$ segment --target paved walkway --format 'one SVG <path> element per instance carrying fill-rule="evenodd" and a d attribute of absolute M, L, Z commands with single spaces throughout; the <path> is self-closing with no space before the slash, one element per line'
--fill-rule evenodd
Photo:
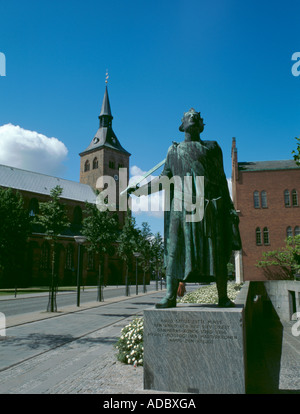
<path fill-rule="evenodd" d="M 136 367 L 122 364 L 116 360 L 116 351 L 113 345 L 117 340 L 123 327 L 133 318 L 129 317 L 67 343 L 52 350 L 46 350 L 0 372 L 0 394 L 167 394 L 164 392 L 143 390 L 143 367 Z M 255 379 L 249 392 L 256 393 L 300 393 L 299 375 L 300 369 L 300 355 L 299 344 L 300 336 L 296 337 L 291 334 L 292 323 L 284 325 L 278 332 L 278 326 L 270 330 L 277 333 L 273 336 L 265 336 L 260 338 L 259 346 L 263 345 L 259 354 L 253 354 L 253 369 L 251 375 Z M 61 315 L 78 312 L 77 306 L 62 308 L 59 314 L 36 313 L 8 319 L 8 326 L 16 326 L 47 318 L 57 318 Z M 107 304 L 108 301 L 101 303 L 97 302 L 81 305 L 80 310 L 98 308 Z M 129 300 L 130 297 L 121 297 L 108 300 L 112 303 Z M 266 387 L 266 370 L 271 376 L 272 380 Z M 14 338 L 6 338 L 0 337 L 1 341 L 9 341 Z M 278 360 L 278 353 L 279 349 L 283 356 Z M 152 295 L 156 292 L 149 292 L 147 302 Z M 278 337 L 281 342 L 278 348 Z M 164 293 L 157 291 L 157 295 Z M 33 341 L 32 347 L 36 346 Z"/>
<path fill-rule="evenodd" d="M 153 394 L 157 392 L 143 390 L 143 368 L 126 365 L 116 360 L 116 350 L 113 345 L 117 342 L 122 328 L 129 323 L 132 316 L 115 323 L 60 346 L 58 339 L 58 347 L 51 350 L 45 348 L 44 352 L 38 336 L 31 335 L 31 342 L 30 346 L 33 355 L 28 354 L 25 360 L 0 372 L 0 394 L 6 394 L 111 394 Z M 77 306 L 70 306 L 59 309 L 58 313 L 38 312 L 7 318 L 7 326 L 13 329 L 7 329 L 7 336 L 0 338 L 8 346 L 15 346 L 16 338 L 9 336 L 10 332 L 14 333 L 13 327 L 28 329 L 32 322 L 47 320 L 53 322 L 61 316 L 73 314 L 87 310 L 97 309 L 110 304 L 117 304 L 121 302 L 130 301 L 136 295 L 108 299 L 104 302 L 91 302 L 81 305 L 79 310 Z M 153 299 L 153 305 L 164 293 L 164 291 L 152 292 L 137 295 L 140 298 L 147 297 L 147 302 Z M 21 334 L 17 339 L 21 348 L 25 341 Z M 34 355 L 35 347 L 39 347 L 38 355 Z M 12 357 L 16 359 L 16 352 Z"/>

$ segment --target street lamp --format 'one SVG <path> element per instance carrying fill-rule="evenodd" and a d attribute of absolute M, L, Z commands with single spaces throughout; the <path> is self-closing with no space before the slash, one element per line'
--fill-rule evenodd
<path fill-rule="evenodd" d="M 133 255 L 135 256 L 136 260 L 136 295 L 138 295 L 138 265 L 137 267 L 138 257 L 142 256 L 141 255 L 141 254 L 137 252 L 134 252 Z"/>
<path fill-rule="evenodd" d="M 77 278 L 77 307 L 81 306 L 80 305 L 80 268 L 81 250 L 81 245 L 85 243 L 86 239 L 86 237 L 84 236 L 74 236 L 74 238 L 76 242 L 78 245 L 78 259 Z"/>

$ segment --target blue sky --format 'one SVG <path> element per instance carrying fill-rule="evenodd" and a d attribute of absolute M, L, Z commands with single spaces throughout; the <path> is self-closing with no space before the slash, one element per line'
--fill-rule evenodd
<path fill-rule="evenodd" d="M 151 0 L 69 1 L 10 0 L 1 3 L 0 20 L 0 51 L 6 56 L 6 76 L 0 77 L 0 125 L 12 124 L 27 131 L 27 138 L 36 144 L 37 133 L 47 137 L 42 151 L 47 152 L 56 165 L 49 165 L 49 173 L 71 180 L 79 181 L 79 153 L 88 146 L 98 128 L 98 119 L 105 87 L 105 72 L 109 71 L 108 87 L 113 116 L 113 128 L 122 145 L 131 153 L 131 165 L 146 171 L 163 159 L 172 140 L 181 141 L 184 135 L 178 130 L 183 112 L 193 107 L 200 112 L 206 124 L 202 139 L 217 140 L 222 148 L 226 175 L 231 177 L 231 138 L 236 136 L 239 161 L 289 159 L 296 144 L 294 137 L 299 136 L 300 126 L 300 78 L 292 75 L 292 53 L 300 51 L 299 19 L 300 5 L 298 1 L 281 2 L 224 0 L 212 1 Z M 10 145 L 0 133 L 0 163 L 12 164 L 16 158 L 11 156 L 13 152 L 19 153 L 19 163 L 25 162 L 27 155 L 22 149 L 22 136 L 15 140 L 16 128 L 10 132 Z M 162 219 L 155 219 L 137 215 L 138 224 L 147 218 L 153 231 L 162 231 Z M 59 140 L 61 153 L 54 155 L 50 150 L 48 137 Z M 36 163 L 30 161 L 33 170 Z"/>

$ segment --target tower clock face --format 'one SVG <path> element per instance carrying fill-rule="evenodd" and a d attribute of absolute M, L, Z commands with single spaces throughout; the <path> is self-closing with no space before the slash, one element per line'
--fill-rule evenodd
<path fill-rule="evenodd" d="M 95 144 L 99 142 L 99 138 L 97 137 L 96 136 L 93 140 L 93 141 Z"/>

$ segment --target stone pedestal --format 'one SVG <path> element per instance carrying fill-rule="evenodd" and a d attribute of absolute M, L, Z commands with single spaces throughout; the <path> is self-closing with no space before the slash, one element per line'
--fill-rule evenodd
<path fill-rule="evenodd" d="M 144 311 L 144 389 L 184 393 L 245 394 L 245 350 L 244 317 L 243 306 L 225 309 L 212 305 L 180 304 L 176 308 L 166 309 L 149 309 Z"/>

